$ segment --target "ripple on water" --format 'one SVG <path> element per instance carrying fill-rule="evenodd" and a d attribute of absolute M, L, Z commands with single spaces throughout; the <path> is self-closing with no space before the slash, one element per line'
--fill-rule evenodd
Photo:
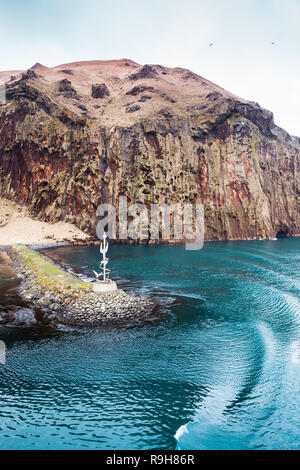
<path fill-rule="evenodd" d="M 162 314 L 156 323 L 129 328 L 82 329 L 50 330 L 36 326 L 0 327 L 0 333 L 7 345 L 7 365 L 0 368 L 1 406 L 0 410 L 1 448 L 90 449 L 169 449 L 173 448 L 196 449 L 300 448 L 298 426 L 300 400 L 299 377 L 300 369 L 299 280 L 300 239 L 284 241 L 207 244 L 200 252 L 187 252 L 181 247 L 137 247 L 115 246 L 110 252 L 115 277 L 125 290 L 136 289 L 155 296 L 164 302 L 163 308 L 169 314 Z M 50 250 L 75 270 L 85 275 L 95 268 L 98 252 L 94 246 Z"/>

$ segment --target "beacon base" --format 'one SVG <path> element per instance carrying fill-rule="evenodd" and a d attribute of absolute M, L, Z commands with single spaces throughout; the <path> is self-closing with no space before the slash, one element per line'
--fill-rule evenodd
<path fill-rule="evenodd" d="M 112 292 L 117 290 L 117 285 L 115 281 L 110 281 L 112 280 L 108 281 L 95 281 L 93 284 L 92 288 L 93 292 L 98 293 Z"/>

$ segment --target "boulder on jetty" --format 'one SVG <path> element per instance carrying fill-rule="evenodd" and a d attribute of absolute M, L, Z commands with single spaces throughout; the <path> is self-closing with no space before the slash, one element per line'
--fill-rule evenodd
<path fill-rule="evenodd" d="M 122 290 L 118 289 L 112 292 L 96 293 L 92 290 L 93 283 L 83 281 L 74 275 L 68 273 L 38 252 L 23 245 L 19 244 L 12 247 L 9 254 L 14 263 L 18 276 L 21 280 L 19 292 L 22 298 L 44 314 L 49 321 L 62 323 L 77 326 L 100 325 L 104 323 L 124 322 L 131 320 L 146 318 L 154 308 L 154 302 L 146 297 L 129 295 Z"/>

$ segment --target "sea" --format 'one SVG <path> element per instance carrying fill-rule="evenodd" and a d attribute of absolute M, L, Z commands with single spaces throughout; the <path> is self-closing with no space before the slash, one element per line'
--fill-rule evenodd
<path fill-rule="evenodd" d="M 50 326 L 37 319 L 31 309 L 23 306 L 15 291 L 19 282 L 3 261 L 0 265 L 0 343 L 5 350 L 0 357 L 0 449 L 131 449 L 177 449 L 186 450 L 211 449 L 300 449 L 300 238 L 288 238 L 268 241 L 208 242 L 200 251 L 185 250 L 183 245 L 132 246 L 116 245 L 109 248 L 111 276 L 125 292 L 150 296 L 157 304 L 155 315 L 137 323 L 91 328 L 73 328 L 62 325 Z M 100 260 L 98 247 L 73 246 L 48 249 L 46 253 L 81 278 L 91 280 Z M 8 309 L 13 312 L 10 321 L 3 321 L 3 313 Z"/>

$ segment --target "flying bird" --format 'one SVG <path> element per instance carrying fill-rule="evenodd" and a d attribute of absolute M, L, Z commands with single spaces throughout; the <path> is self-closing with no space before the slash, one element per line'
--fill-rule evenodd
<path fill-rule="evenodd" d="M 277 43 L 273 42 L 270 44 L 274 45 Z"/>
<path fill-rule="evenodd" d="M 211 47 L 215 44 L 213 43 L 211 43 L 210 42 L 209 47 Z"/>

